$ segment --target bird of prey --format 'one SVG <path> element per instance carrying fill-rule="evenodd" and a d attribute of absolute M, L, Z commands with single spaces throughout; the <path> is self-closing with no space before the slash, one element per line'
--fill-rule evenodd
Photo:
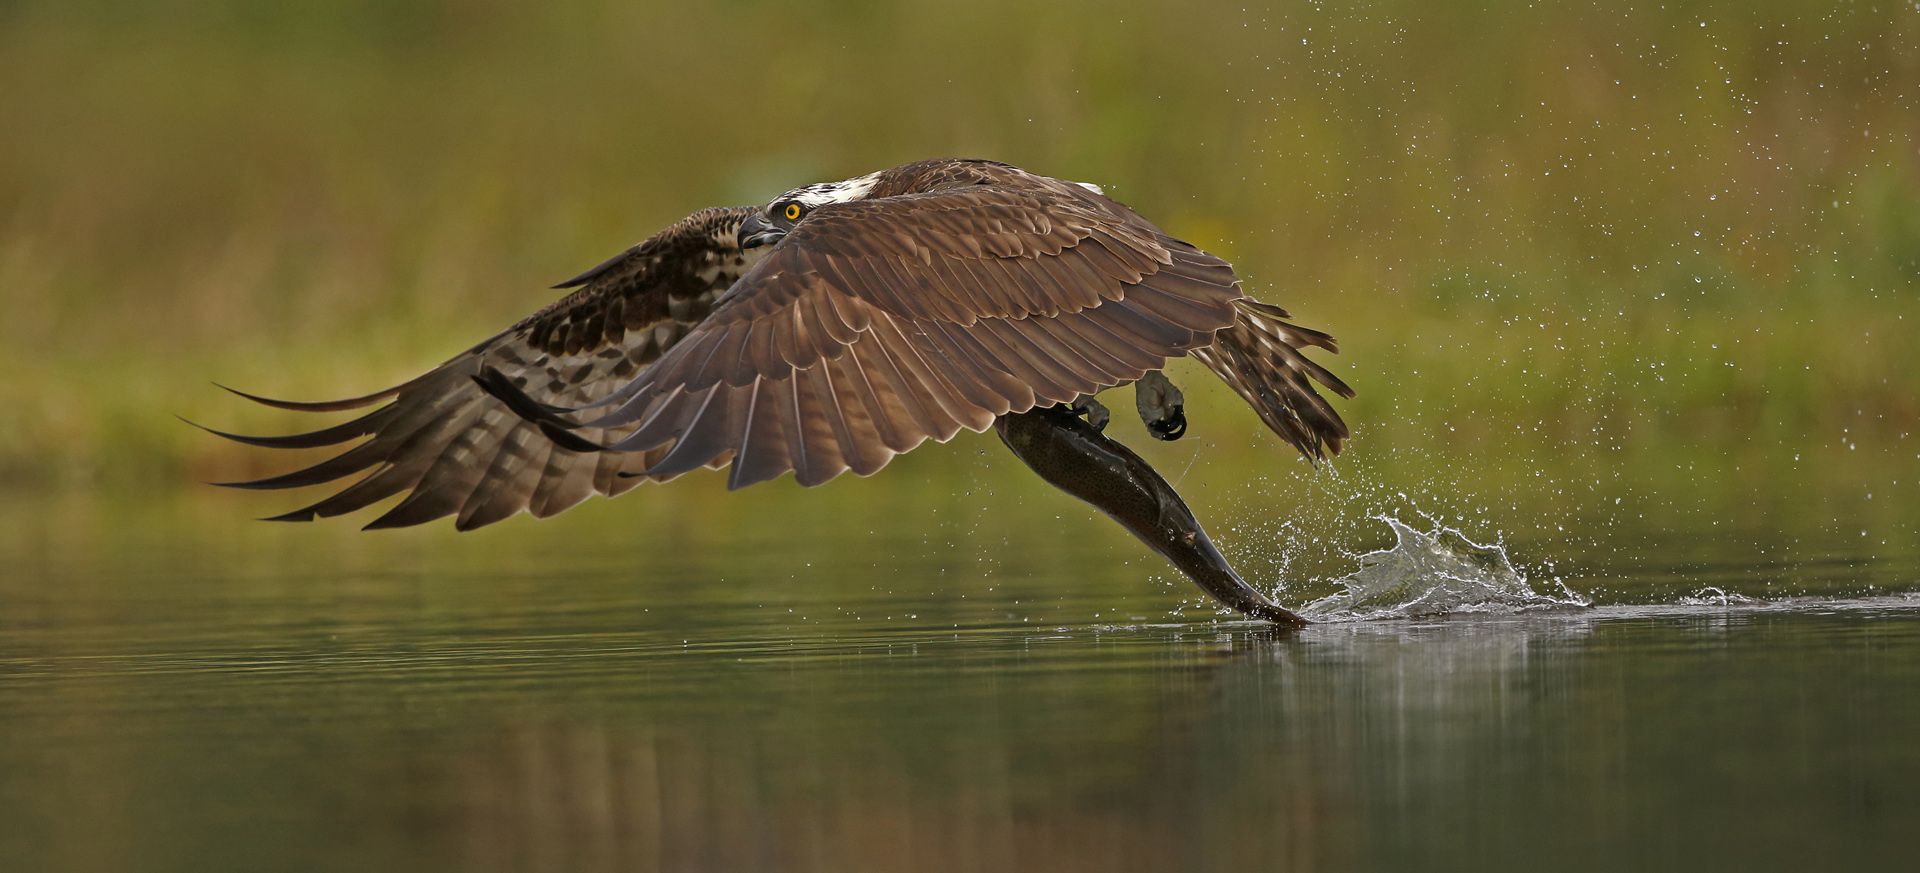
<path fill-rule="evenodd" d="M 1285 310 L 1247 297 L 1228 262 L 1168 235 L 1093 184 L 1062 181 L 989 160 L 935 159 L 787 192 L 763 206 L 703 209 L 557 287 L 573 292 L 417 378 L 372 394 L 329 402 L 291 402 L 241 394 L 266 405 L 315 413 L 374 408 L 345 423 L 288 436 L 219 435 L 272 449 L 353 445 L 311 467 L 234 486 L 278 490 L 360 478 L 278 521 L 338 516 L 404 494 L 367 528 L 405 527 L 448 516 L 464 531 L 522 512 L 551 517 L 596 492 L 611 496 L 704 467 L 727 468 L 729 488 L 738 488 L 789 473 L 809 487 L 848 471 L 868 476 L 919 444 L 991 429 L 1044 478 L 1109 513 L 1229 607 L 1286 625 L 1302 621 L 1234 575 L 1173 489 L 1140 458 L 1103 434 L 1108 412 L 1092 396 L 1106 388 L 1134 382 L 1137 408 L 1153 437 L 1176 440 L 1186 429 L 1184 398 L 1161 372 L 1169 360 L 1191 355 L 1231 386 L 1273 431 L 1313 461 L 1338 453 L 1349 430 L 1314 385 L 1350 398 L 1351 389 L 1301 353 L 1307 347 L 1338 351 L 1331 336 L 1289 323 Z"/>

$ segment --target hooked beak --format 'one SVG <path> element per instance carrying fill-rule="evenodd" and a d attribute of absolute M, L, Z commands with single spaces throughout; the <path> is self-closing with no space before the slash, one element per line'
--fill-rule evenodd
<path fill-rule="evenodd" d="M 771 245 L 784 236 L 785 232 L 772 225 L 758 214 L 752 214 L 744 219 L 737 232 L 737 242 L 740 249 L 747 250 L 764 245 Z"/>

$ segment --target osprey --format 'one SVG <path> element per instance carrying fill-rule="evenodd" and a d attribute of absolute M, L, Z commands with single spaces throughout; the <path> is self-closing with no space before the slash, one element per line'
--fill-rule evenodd
<path fill-rule="evenodd" d="M 264 490 L 310 486 L 372 471 L 323 500 L 273 519 L 302 521 L 348 513 L 395 495 L 406 496 L 367 528 L 413 525 L 451 515 L 463 531 L 523 512 L 551 517 L 596 492 L 610 496 L 703 467 L 727 468 L 730 489 L 791 473 L 807 487 L 848 472 L 868 476 L 921 443 L 990 429 L 1043 477 L 1110 514 L 1229 607 L 1291 626 L 1302 620 L 1240 580 L 1169 485 L 1135 454 L 1102 435 L 1108 413 L 1092 396 L 1106 388 L 1134 382 L 1140 416 L 1157 439 L 1177 439 L 1186 429 L 1183 395 L 1160 373 L 1169 359 L 1191 355 L 1233 387 L 1272 430 L 1312 461 L 1338 453 L 1348 429 L 1313 384 L 1350 398 L 1352 390 L 1301 353 L 1306 346 L 1338 351 L 1329 335 L 1290 324 L 1285 310 L 1247 297 L 1228 262 L 1168 235 L 1093 185 L 1059 180 L 987 160 L 935 159 L 787 192 L 764 206 L 704 209 L 557 287 L 577 290 L 417 378 L 366 396 L 328 402 L 281 401 L 235 392 L 269 406 L 319 413 L 379 406 L 348 422 L 288 437 L 217 434 L 264 448 L 313 448 L 367 439 L 306 469 L 232 486 Z"/>

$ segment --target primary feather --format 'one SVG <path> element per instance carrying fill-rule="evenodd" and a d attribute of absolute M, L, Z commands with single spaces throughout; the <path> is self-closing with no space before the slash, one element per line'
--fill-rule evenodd
<path fill-rule="evenodd" d="M 998 416 L 1064 403 L 1162 368 L 1170 358 L 1191 354 L 1229 383 L 1275 432 L 1312 459 L 1338 453 L 1348 430 L 1314 385 L 1351 397 L 1351 389 L 1300 353 L 1309 345 L 1335 351 L 1331 337 L 1289 323 L 1283 310 L 1246 298 L 1229 263 L 1168 235 L 1092 186 L 1035 175 L 1003 163 L 943 159 L 918 162 L 838 183 L 796 189 L 774 203 L 802 203 L 808 212 L 769 248 L 743 249 L 736 235 L 750 218 L 765 224 L 772 213 L 756 206 L 702 210 L 560 286 L 574 292 L 414 380 L 364 397 L 315 404 L 249 398 L 301 411 L 338 411 L 382 404 L 349 422 L 289 437 L 221 436 L 270 448 L 314 448 L 366 440 L 301 471 L 233 485 L 249 488 L 292 488 L 362 477 L 321 501 L 276 518 L 306 520 L 351 512 L 396 495 L 406 496 L 367 527 L 401 527 L 450 515 L 466 530 L 524 512 L 550 516 L 597 492 L 610 495 L 705 466 L 730 467 L 729 486 L 740 487 L 791 471 L 802 485 L 820 484 L 848 470 L 866 476 L 917 445 L 989 428 Z"/>

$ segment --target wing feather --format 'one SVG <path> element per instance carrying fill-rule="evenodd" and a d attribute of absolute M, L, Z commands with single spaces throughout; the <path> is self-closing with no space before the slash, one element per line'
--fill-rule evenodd
<path fill-rule="evenodd" d="M 459 530 L 470 530 L 503 520 L 517 513 L 526 506 L 540 480 L 535 472 L 545 466 L 547 454 L 555 448 L 542 434 L 529 428 L 515 428 L 501 441 L 501 449 L 464 502 L 455 523 Z M 493 488 L 483 487 L 488 482 L 500 483 Z"/>
<path fill-rule="evenodd" d="M 663 449 L 668 453 L 646 472 L 665 477 L 731 457 L 736 488 L 792 470 L 807 485 L 851 469 L 867 475 L 925 440 L 946 441 L 963 429 L 983 432 L 998 415 L 1068 401 L 1160 368 L 1168 359 L 1211 344 L 1214 334 L 1234 323 L 1240 288 L 1227 263 L 1157 231 L 1123 207 L 1078 188 L 1009 169 L 996 183 L 820 206 L 731 288 L 706 321 L 577 424 L 549 415 L 547 427 L 609 430 L 621 434 L 606 447 L 619 453 Z M 768 448 L 776 433 L 786 439 L 784 459 Z M 755 400 L 736 403 L 717 399 L 738 394 Z"/>
<path fill-rule="evenodd" d="M 525 512 L 550 517 L 597 492 L 608 495 L 705 467 L 731 466 L 729 487 L 742 487 L 792 471 L 801 485 L 821 484 L 848 470 L 867 476 L 927 440 L 946 441 L 962 430 L 985 431 L 999 415 L 1062 403 L 1162 368 L 1170 358 L 1192 354 L 1230 383 L 1276 432 L 1313 458 L 1338 452 L 1347 428 L 1314 385 L 1350 397 L 1346 384 L 1298 351 L 1308 346 L 1337 351 L 1332 337 L 1287 322 L 1284 310 L 1245 298 L 1230 264 L 1163 233 L 1122 205 L 1086 189 L 998 164 L 954 162 L 922 189 L 903 182 L 872 199 L 819 206 L 770 250 L 740 251 L 734 234 L 753 208 L 705 210 L 558 286 L 576 291 L 422 376 L 383 391 L 343 400 L 308 403 L 241 395 L 278 408 L 319 413 L 377 407 L 350 421 L 286 436 L 216 435 L 265 448 L 348 447 L 304 469 L 233 485 L 267 489 L 318 485 L 364 474 L 341 490 L 280 519 L 308 519 L 339 514 L 402 497 L 368 527 L 405 526 L 451 515 L 463 531 Z"/>
<path fill-rule="evenodd" d="M 504 422 L 510 428 L 517 417 L 503 407 L 484 408 L 476 405 L 448 429 L 449 437 L 402 501 L 368 524 L 366 529 L 383 529 L 417 524 L 454 514 L 471 494 L 479 476 L 490 466 L 502 436 L 493 429 Z"/>
<path fill-rule="evenodd" d="M 728 488 L 738 488 L 776 477 L 792 466 L 787 444 L 788 418 L 770 390 L 771 380 L 761 380 L 752 385 L 746 393 L 749 398 L 742 427 L 744 431 L 728 483 Z"/>
<path fill-rule="evenodd" d="M 406 496 L 369 526 L 400 526 L 452 515 L 462 530 L 493 523 L 525 510 L 543 518 L 568 508 L 594 493 L 615 494 L 660 477 L 646 472 L 664 453 L 586 454 L 553 445 L 533 418 L 552 408 L 575 408 L 601 401 L 637 376 L 708 313 L 714 301 L 758 256 L 737 248 L 736 229 L 753 208 L 704 209 L 560 286 L 579 289 L 420 377 L 382 391 L 338 401 L 310 402 L 283 401 L 227 389 L 268 406 L 304 412 L 335 412 L 383 404 L 351 421 L 288 436 L 254 436 L 211 431 L 230 440 L 268 448 L 316 448 L 362 441 L 305 468 L 232 486 L 257 489 L 294 488 L 336 482 L 372 470 L 335 494 L 276 518 L 305 520 L 351 512 L 400 494 Z M 611 439 L 614 435 L 592 430 L 579 433 L 573 444 Z M 496 372 L 501 386 L 489 390 L 473 378 Z M 525 408 L 510 409 L 497 394 L 524 398 Z"/>
<path fill-rule="evenodd" d="M 881 466 L 894 455 L 914 448 L 919 443 L 910 436 L 912 428 L 904 419 L 907 415 L 896 393 L 895 383 L 888 381 L 889 363 L 881 360 L 877 346 L 870 344 L 849 345 L 846 354 L 837 359 L 830 359 L 829 364 L 844 362 L 843 372 L 850 376 L 840 381 L 850 386 L 848 395 L 867 410 L 874 437 L 882 451 L 878 451 Z"/>
<path fill-rule="evenodd" d="M 1341 417 L 1314 388 L 1314 381 L 1342 397 L 1352 397 L 1354 391 L 1331 373 L 1305 357 L 1299 349 L 1308 345 L 1337 351 L 1331 336 L 1282 321 L 1284 310 L 1254 301 L 1241 301 L 1235 326 L 1220 333 L 1213 347 L 1195 351 L 1193 356 L 1213 371 L 1253 407 L 1265 424 L 1309 459 L 1315 461 L 1338 454 L 1350 432 Z"/>
<path fill-rule="evenodd" d="M 594 464 L 592 459 L 580 454 L 556 450 L 550 455 L 549 464 L 528 510 L 537 518 L 551 517 L 575 506 L 592 495 L 593 474 Z"/>

